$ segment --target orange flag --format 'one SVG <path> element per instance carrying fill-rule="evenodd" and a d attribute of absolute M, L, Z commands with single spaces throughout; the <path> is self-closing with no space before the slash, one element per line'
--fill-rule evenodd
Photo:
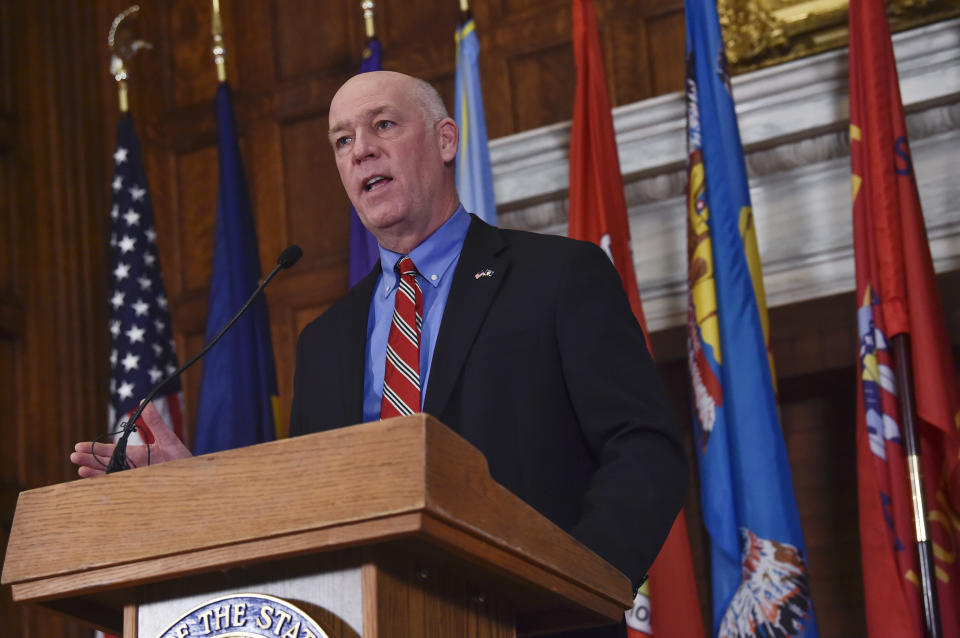
<path fill-rule="evenodd" d="M 634 313 L 646 336 L 647 331 L 637 284 L 630 245 L 630 234 L 605 72 L 592 0 L 573 0 L 573 35 L 577 82 L 570 148 L 569 237 L 594 242 L 607 253 L 620 275 Z M 632 638 L 651 636 L 666 638 L 678 636 L 695 637 L 705 635 L 690 553 L 685 514 L 682 510 L 650 571 L 650 582 L 638 593 L 633 610 L 627 613 L 628 633 Z"/>

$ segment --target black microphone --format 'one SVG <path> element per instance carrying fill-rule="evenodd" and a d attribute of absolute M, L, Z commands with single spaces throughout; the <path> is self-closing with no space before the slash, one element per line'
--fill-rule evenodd
<path fill-rule="evenodd" d="M 277 263 L 278 267 L 284 269 L 291 267 L 301 258 L 303 253 L 301 248 L 298 245 L 292 244 L 283 251 L 278 258 Z"/>
<path fill-rule="evenodd" d="M 121 423 L 123 432 L 117 443 L 106 470 L 106 474 L 130 469 L 126 454 L 127 442 L 130 436 L 137 428 L 136 423 L 146 406 L 165 385 L 175 378 L 201 358 L 217 343 L 231 326 L 235 323 L 278 272 L 294 265 L 302 257 L 302 249 L 296 245 L 290 245 L 278 257 L 277 264 L 261 282 L 248 299 L 228 323 L 195 355 L 191 359 L 154 387 L 140 405 L 129 421 Z"/>

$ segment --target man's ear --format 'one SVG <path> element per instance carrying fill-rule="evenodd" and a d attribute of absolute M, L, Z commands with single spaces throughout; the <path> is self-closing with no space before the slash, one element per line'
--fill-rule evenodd
<path fill-rule="evenodd" d="M 453 161 L 456 155 L 459 143 L 459 130 L 454 120 L 448 117 L 436 123 L 437 136 L 442 159 L 446 163 Z"/>

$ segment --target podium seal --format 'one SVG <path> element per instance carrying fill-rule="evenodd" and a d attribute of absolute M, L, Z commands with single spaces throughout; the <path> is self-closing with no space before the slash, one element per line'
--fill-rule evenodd
<path fill-rule="evenodd" d="M 221 597 L 207 602 L 189 612 L 173 623 L 157 638 L 330 638 L 314 620 L 297 607 L 278 598 L 261 594 L 243 593 Z"/>

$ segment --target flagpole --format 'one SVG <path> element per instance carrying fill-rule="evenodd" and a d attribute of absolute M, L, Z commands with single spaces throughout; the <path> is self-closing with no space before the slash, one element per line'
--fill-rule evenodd
<path fill-rule="evenodd" d="M 212 52 L 216 67 L 218 83 L 223 83 L 227 81 L 227 77 L 225 65 L 225 51 L 223 34 L 223 30 L 219 0 L 212 0 L 212 15 L 211 30 L 213 42 Z"/>
<path fill-rule="evenodd" d="M 460 14 L 460 20 L 461 24 L 465 24 L 472 16 L 470 10 L 469 4 L 469 0 L 459 0 Z"/>
<path fill-rule="evenodd" d="M 924 617 L 928 638 L 940 638 L 942 634 L 939 604 L 937 593 L 933 550 L 927 525 L 928 511 L 922 484 L 920 465 L 921 452 L 917 437 L 916 413 L 913 381 L 911 370 L 911 349 L 908 334 L 898 334 L 891 339 L 895 363 L 901 418 L 904 425 L 904 436 L 915 528 L 920 577 L 920 582 L 924 611 Z"/>
<path fill-rule="evenodd" d="M 132 5 L 115 17 L 108 33 L 108 45 L 111 51 L 110 73 L 117 83 L 118 91 L 118 104 L 120 113 L 124 114 L 129 112 L 128 87 L 127 82 L 128 76 L 126 64 L 139 50 L 153 48 L 150 43 L 140 39 L 130 41 L 130 37 L 126 31 L 127 25 L 123 25 L 124 31 L 120 27 L 125 19 L 139 12 L 139 5 Z"/>

